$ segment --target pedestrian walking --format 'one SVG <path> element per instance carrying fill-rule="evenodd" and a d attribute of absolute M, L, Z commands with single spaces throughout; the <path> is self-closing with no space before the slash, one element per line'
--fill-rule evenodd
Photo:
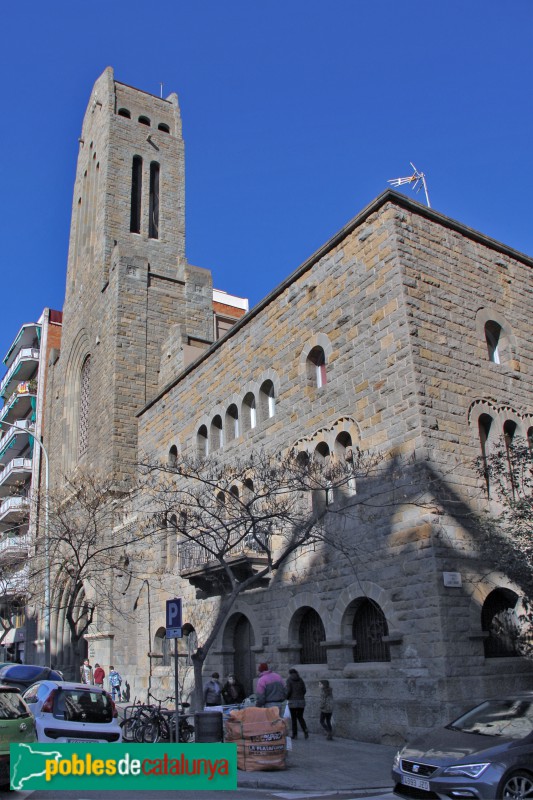
<path fill-rule="evenodd" d="M 121 688 L 122 678 L 119 672 L 115 669 L 113 665 L 110 665 L 109 683 L 111 690 L 111 695 L 113 700 L 117 699 L 119 702 L 121 698 Z"/>
<path fill-rule="evenodd" d="M 234 674 L 230 673 L 226 682 L 222 690 L 223 697 L 226 704 L 237 704 L 242 702 L 245 698 L 245 691 L 243 686 Z"/>
<path fill-rule="evenodd" d="M 319 704 L 320 714 L 320 723 L 326 734 L 326 738 L 329 740 L 333 740 L 331 720 L 333 711 L 333 693 L 328 680 L 324 679 L 319 682 L 320 694 Z"/>
<path fill-rule="evenodd" d="M 259 677 L 256 688 L 256 703 L 257 707 L 269 707 L 278 706 L 281 715 L 283 706 L 286 699 L 286 691 L 284 682 L 281 676 L 277 673 L 269 669 L 268 664 L 263 662 L 258 665 Z"/>
<path fill-rule="evenodd" d="M 289 670 L 289 676 L 286 683 L 286 695 L 288 702 L 292 725 L 292 739 L 297 738 L 298 728 L 299 723 L 305 738 L 310 737 L 304 717 L 306 686 L 303 680 L 296 669 L 293 668 Z"/>
<path fill-rule="evenodd" d="M 100 663 L 95 663 L 94 674 L 93 672 L 94 684 L 102 689 L 104 685 L 105 673 L 104 669 L 98 664 Z"/>
<path fill-rule="evenodd" d="M 93 669 L 88 658 L 86 658 L 80 668 L 80 679 L 83 684 L 87 684 L 92 685 L 94 682 Z"/>
<path fill-rule="evenodd" d="M 222 705 L 222 687 L 219 678 L 219 672 L 214 672 L 204 688 L 204 706 L 218 706 Z"/>

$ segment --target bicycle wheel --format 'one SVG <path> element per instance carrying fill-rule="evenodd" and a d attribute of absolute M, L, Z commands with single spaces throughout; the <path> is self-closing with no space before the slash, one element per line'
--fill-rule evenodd
<path fill-rule="evenodd" d="M 122 730 L 122 736 L 125 741 L 135 741 L 135 730 L 139 722 L 134 718 L 129 719 L 125 720 L 120 723 Z"/>
<path fill-rule="evenodd" d="M 156 719 L 149 721 L 143 726 L 142 737 L 142 741 L 146 743 L 156 743 L 163 740 L 169 741 L 170 732 L 168 725 L 164 719 Z"/>
<path fill-rule="evenodd" d="M 179 742 L 186 743 L 192 741 L 194 737 L 195 730 L 193 725 L 187 722 L 180 724 L 179 732 L 180 730 Z"/>

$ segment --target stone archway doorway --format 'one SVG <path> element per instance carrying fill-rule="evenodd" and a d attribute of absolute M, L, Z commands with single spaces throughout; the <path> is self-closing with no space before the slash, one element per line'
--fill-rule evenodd
<path fill-rule="evenodd" d="M 255 640 L 252 626 L 248 618 L 244 614 L 239 614 L 234 626 L 233 635 L 234 663 L 233 670 L 240 681 L 243 685 L 247 695 L 253 691 L 253 682 L 256 673 L 255 664 L 255 656 L 252 650 Z"/>

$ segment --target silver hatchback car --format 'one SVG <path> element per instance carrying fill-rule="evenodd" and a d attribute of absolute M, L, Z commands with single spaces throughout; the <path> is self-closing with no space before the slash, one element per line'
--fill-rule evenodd
<path fill-rule="evenodd" d="M 38 742 L 122 742 L 122 734 L 115 705 L 109 694 L 99 687 L 69 682 L 43 680 L 30 687 L 23 696 L 34 716 Z"/>
<path fill-rule="evenodd" d="M 533 692 L 525 692 L 483 702 L 444 728 L 438 729 L 406 745 L 396 756 L 392 773 L 395 784 L 395 793 L 401 797 L 423 800 L 446 800 L 455 799 L 494 800 L 498 798 L 511 798 L 515 800 L 533 799 Z"/>

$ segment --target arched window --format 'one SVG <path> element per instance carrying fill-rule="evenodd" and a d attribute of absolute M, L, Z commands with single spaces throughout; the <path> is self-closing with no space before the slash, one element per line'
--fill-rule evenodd
<path fill-rule="evenodd" d="M 347 477 L 346 482 L 340 490 L 341 494 L 348 495 L 352 495 L 356 493 L 355 465 L 354 454 L 354 450 L 350 433 L 343 431 L 338 434 L 335 441 L 334 448 L 335 454 L 339 460 L 345 463 L 350 469 L 351 474 Z"/>
<path fill-rule="evenodd" d="M 487 414 L 481 414 L 478 420 L 478 430 L 481 449 L 481 455 L 482 465 L 486 487 L 487 497 L 490 498 L 490 475 L 488 459 L 489 450 L 488 445 L 490 432 L 493 421 L 492 417 Z"/>
<path fill-rule="evenodd" d="M 132 162 L 131 204 L 130 211 L 130 231 L 136 233 L 140 233 L 141 219 L 142 183 L 142 168 L 143 162 L 142 157 L 135 155 Z"/>
<path fill-rule="evenodd" d="M 198 639 L 197 634 L 194 628 L 189 624 L 186 632 L 184 625 L 184 632 L 186 640 L 187 658 L 187 666 L 192 666 L 193 664 L 192 657 L 196 652 L 198 648 Z"/>
<path fill-rule="evenodd" d="M 120 108 L 117 113 L 121 116 L 125 118 L 131 119 L 131 114 L 129 110 L 125 108 Z"/>
<path fill-rule="evenodd" d="M 533 427 L 529 427 L 526 434 L 527 438 L 527 441 L 529 449 L 533 451 Z"/>
<path fill-rule="evenodd" d="M 169 451 L 168 462 L 169 466 L 172 467 L 177 467 L 178 451 L 176 445 L 172 445 Z"/>
<path fill-rule="evenodd" d="M 373 601 L 369 599 L 364 599 L 359 604 L 354 616 L 352 628 L 352 635 L 355 642 L 353 653 L 354 662 L 390 662 L 390 649 L 388 643 L 383 641 L 383 637 L 388 636 L 388 628 L 386 619 L 380 607 Z"/>
<path fill-rule="evenodd" d="M 322 347 L 316 345 L 309 353 L 307 357 L 307 373 L 310 384 L 319 388 L 325 385 L 327 381 L 326 364 L 325 352 Z"/>
<path fill-rule="evenodd" d="M 513 455 L 512 451 L 513 443 L 517 427 L 516 423 L 508 419 L 504 424 L 503 429 L 503 433 L 507 459 L 507 463 L 509 479 L 513 496 L 514 497 L 516 489 L 516 481 L 513 463 Z"/>
<path fill-rule="evenodd" d="M 226 429 L 227 441 L 231 441 L 239 437 L 240 433 L 239 428 L 239 415 L 237 407 L 235 404 L 231 404 L 228 408 L 226 412 L 225 427 Z"/>
<path fill-rule="evenodd" d="M 207 457 L 209 453 L 209 444 L 207 428 L 204 424 L 198 429 L 197 438 L 197 453 L 199 458 Z"/>
<path fill-rule="evenodd" d="M 253 501 L 254 495 L 254 485 L 253 480 L 248 478 L 244 480 L 243 485 L 243 499 L 245 503 L 249 503 Z"/>
<path fill-rule="evenodd" d="M 80 458 L 87 452 L 89 439 L 89 414 L 90 392 L 90 378 L 91 358 L 89 354 L 85 359 L 82 366 L 80 378 L 79 414 L 78 425 L 78 457 Z"/>
<path fill-rule="evenodd" d="M 159 130 L 166 133 L 170 133 L 170 128 L 168 124 L 163 123 L 159 123 L 158 126 L 158 130 Z"/>
<path fill-rule="evenodd" d="M 303 664 L 316 664 L 327 663 L 327 652 L 325 647 L 322 643 L 326 638 L 324 626 L 318 613 L 310 607 L 303 615 L 300 621 L 298 633 L 298 637 L 301 648 L 300 662 Z"/>
<path fill-rule="evenodd" d="M 146 116 L 139 116 L 138 121 L 140 123 L 147 126 L 151 126 L 151 122 L 149 118 Z"/>
<path fill-rule="evenodd" d="M 275 413 L 275 403 L 276 405 L 274 386 L 271 380 L 267 380 L 261 385 L 259 396 L 260 401 L 261 417 L 262 420 L 274 417 Z"/>
<path fill-rule="evenodd" d="M 159 239 L 159 198 L 160 176 L 160 167 L 159 163 L 154 161 L 150 165 L 149 207 L 149 238 L 155 239 Z"/>
<path fill-rule="evenodd" d="M 499 588 L 492 591 L 486 598 L 481 611 L 481 624 L 482 630 L 488 632 L 489 636 L 484 641 L 485 658 L 504 657 L 511 657 L 519 655 L 517 644 L 518 632 L 518 622 L 513 612 L 518 599 L 518 594 L 508 589 Z"/>
<path fill-rule="evenodd" d="M 219 449 L 223 446 L 224 442 L 223 433 L 222 420 L 220 415 L 216 415 L 213 419 L 211 423 L 210 438 L 211 451 L 213 452 Z"/>
<path fill-rule="evenodd" d="M 245 397 L 243 401 L 243 425 L 244 433 L 254 429 L 257 425 L 256 404 L 254 395 L 250 391 Z"/>
<path fill-rule="evenodd" d="M 325 442 L 321 442 L 316 446 L 312 459 L 322 465 L 322 469 L 317 478 L 318 487 L 312 491 L 312 503 L 314 515 L 317 517 L 323 516 L 327 506 L 333 502 L 333 491 L 327 481 L 325 474 L 325 469 L 330 457 L 330 451 L 328 446 Z"/>
<path fill-rule="evenodd" d="M 170 641 L 166 637 L 166 628 L 159 628 L 155 634 L 154 647 L 155 654 L 159 656 L 157 663 L 162 666 L 170 666 L 171 662 L 171 654 Z"/>
<path fill-rule="evenodd" d="M 497 322 L 490 320 L 485 323 L 485 335 L 489 359 L 492 363 L 500 364 L 499 342 L 502 330 L 501 326 Z"/>

